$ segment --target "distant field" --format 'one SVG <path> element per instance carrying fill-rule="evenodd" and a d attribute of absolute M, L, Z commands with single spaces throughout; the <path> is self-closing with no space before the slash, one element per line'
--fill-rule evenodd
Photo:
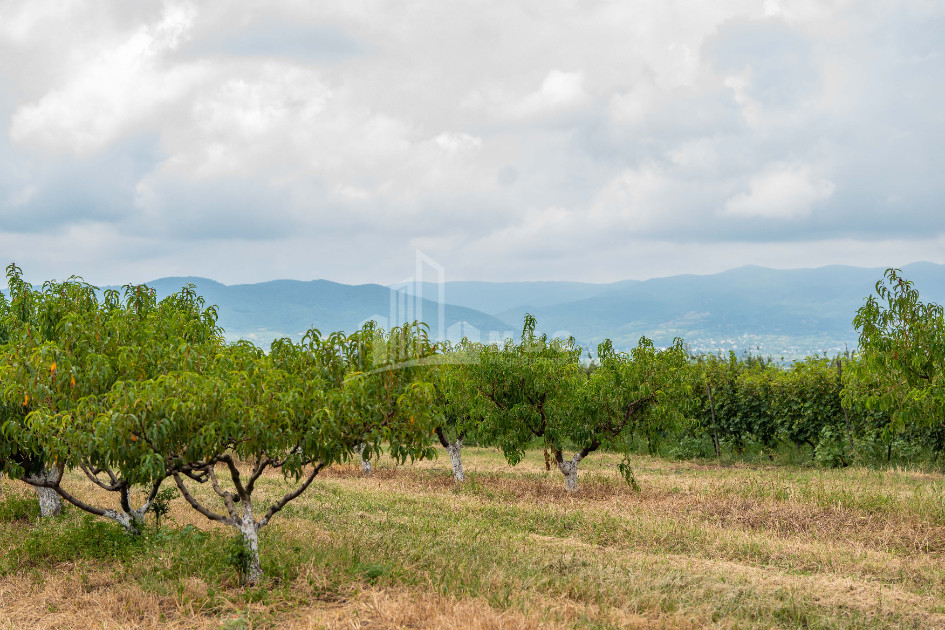
<path fill-rule="evenodd" d="M 31 492 L 3 478 L 0 512 L 0 628 L 547 628 L 676 627 L 945 628 L 945 476 L 920 472 L 715 465 L 634 457 L 641 493 L 631 491 L 616 474 L 616 458 L 596 453 L 582 463 L 579 496 L 566 496 L 560 473 L 546 472 L 541 451 L 530 452 L 523 463 L 511 469 L 496 451 L 466 448 L 464 456 L 469 482 L 454 487 L 445 460 L 400 467 L 382 460 L 371 478 L 350 466 L 325 471 L 308 492 L 277 516 L 261 537 L 266 584 L 253 590 L 240 589 L 230 556 L 230 532 L 210 525 L 177 498 L 171 503 L 170 522 L 134 541 L 107 523 L 85 518 L 75 510 L 39 529 L 30 520 Z M 265 480 L 273 496 L 283 491 L 281 477 Z"/>

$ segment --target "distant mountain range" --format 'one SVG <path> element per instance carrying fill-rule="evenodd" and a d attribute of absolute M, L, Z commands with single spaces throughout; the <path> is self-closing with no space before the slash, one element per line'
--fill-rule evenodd
<path fill-rule="evenodd" d="M 540 329 L 554 335 L 571 335 L 592 351 L 603 338 L 611 338 L 617 348 L 630 349 L 644 335 L 665 346 L 678 335 L 696 352 L 736 351 L 792 358 L 825 352 L 831 355 L 856 346 L 858 340 L 851 320 L 885 270 L 838 266 L 810 269 L 778 270 L 749 266 L 711 275 L 688 275 L 604 284 L 568 282 L 445 282 L 442 288 L 444 298 L 441 309 L 439 284 L 419 283 L 400 290 L 376 284 L 348 285 L 322 280 L 309 281 L 279 280 L 255 284 L 227 285 L 199 277 L 161 278 L 150 283 L 162 297 L 192 283 L 206 301 L 219 307 L 220 322 L 230 338 L 247 338 L 266 348 L 273 339 L 285 336 L 298 340 L 312 326 L 324 332 L 353 330 L 371 318 L 384 327 L 419 318 L 429 323 L 433 335 L 458 339 L 465 336 L 483 341 L 496 341 L 519 335 L 526 311 L 537 317 Z M 915 282 L 923 301 L 945 302 L 945 265 L 917 263 L 903 267 L 904 276 Z"/>

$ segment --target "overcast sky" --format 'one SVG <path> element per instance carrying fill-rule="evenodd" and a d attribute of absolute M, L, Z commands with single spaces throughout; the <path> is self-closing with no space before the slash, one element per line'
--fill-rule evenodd
<path fill-rule="evenodd" d="M 412 274 L 416 249 L 440 262 L 448 279 L 608 281 L 720 270 L 746 264 L 780 267 L 901 265 L 921 259 L 945 264 L 945 6 L 940 0 L 486 1 L 418 0 L 128 2 L 124 0 L 0 0 L 0 260 L 17 262 L 32 281 L 78 274 L 97 284 L 139 282 L 170 275 L 201 275 L 231 284 L 285 278 L 392 283 Z"/>

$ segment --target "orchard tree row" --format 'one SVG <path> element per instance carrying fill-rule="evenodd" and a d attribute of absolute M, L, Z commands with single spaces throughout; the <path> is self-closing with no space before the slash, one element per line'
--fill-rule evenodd
<path fill-rule="evenodd" d="M 858 351 L 849 357 L 812 357 L 785 367 L 756 357 L 699 357 L 696 362 L 704 382 L 693 390 L 698 400 L 692 423 L 676 440 L 696 435 L 711 443 L 716 456 L 724 445 L 739 452 L 749 440 L 770 452 L 784 443 L 798 448 L 809 447 L 811 455 L 824 466 L 845 466 L 856 460 L 867 462 L 889 461 L 895 447 L 908 456 L 920 453 L 938 458 L 945 452 L 945 322 L 941 305 L 921 303 L 916 287 L 891 268 L 855 315 L 854 324 L 860 334 Z"/>
<path fill-rule="evenodd" d="M 152 289 L 139 285 L 102 293 L 78 279 L 46 283 L 39 291 L 23 281 L 19 268 L 8 267 L 8 297 L 0 299 L 0 464 L 2 472 L 36 487 L 43 515 L 55 514 L 63 503 L 119 523 L 130 533 L 137 533 L 162 484 L 173 483 L 189 505 L 205 517 L 238 529 L 247 551 L 246 577 L 250 583 L 259 579 L 258 532 L 289 502 L 301 495 L 324 467 L 360 452 L 372 453 L 387 443 L 391 455 L 401 460 L 432 455 L 430 436 L 433 387 L 415 376 L 434 349 L 421 326 L 383 332 L 370 325 L 353 334 L 323 336 L 314 329 L 298 343 L 279 339 L 266 354 L 248 342 L 225 344 L 215 311 L 188 287 L 158 302 Z M 260 506 L 253 494 L 266 471 L 277 471 L 296 484 L 292 491 Z M 198 497 L 194 487 L 209 486 L 214 505 Z M 111 498 L 98 504 L 89 499 L 89 487 L 98 491 L 91 495 Z"/>
<path fill-rule="evenodd" d="M 7 269 L 8 293 L 0 299 L 0 471 L 35 487 L 44 516 L 55 513 L 63 502 L 118 523 L 130 533 L 138 533 L 163 484 L 173 485 L 194 511 L 239 531 L 247 553 L 246 577 L 251 584 L 261 576 L 257 535 L 283 507 L 302 494 L 325 466 L 358 458 L 366 462 L 383 448 L 399 461 L 433 457 L 436 442 L 448 450 L 456 482 L 464 481 L 461 454 L 464 441 L 497 447 L 513 465 L 535 444 L 545 449 L 547 466 L 559 469 L 569 493 L 577 490 L 580 461 L 601 449 L 625 454 L 619 470 L 636 487 L 628 456 L 642 441 L 655 453 L 661 444 L 709 440 L 715 455 L 753 443 L 772 450 L 779 443 L 808 446 L 830 465 L 845 465 L 868 436 L 914 435 L 926 443 L 943 431 L 945 326 L 940 306 L 921 304 L 913 287 L 892 269 L 855 316 L 862 343 L 858 354 L 844 361 L 813 358 L 787 368 L 753 358 L 689 356 L 681 339 L 661 350 L 644 338 L 628 353 L 617 352 L 608 340 L 598 346 L 595 361 L 586 363 L 574 339 L 550 339 L 536 332 L 536 319 L 526 315 L 521 338 L 496 345 L 431 343 L 423 323 L 382 331 L 371 323 L 349 335 L 310 330 L 300 342 L 278 339 L 266 353 L 248 342 L 225 343 L 215 311 L 188 287 L 160 301 L 145 285 L 102 292 L 76 278 L 32 288 L 13 264 Z M 274 472 L 293 482 L 292 491 L 268 501 L 253 500 L 262 476 Z"/>
<path fill-rule="evenodd" d="M 834 467 L 890 460 L 895 447 L 908 459 L 920 454 L 940 458 L 945 451 L 945 322 L 941 305 L 921 303 L 916 288 L 892 268 L 855 315 L 854 324 L 861 334 L 858 352 L 846 357 L 811 357 L 786 366 L 757 356 L 687 356 L 680 339 L 669 348 L 657 350 L 645 337 L 630 354 L 615 353 L 609 340 L 599 346 L 595 362 L 582 364 L 580 351 L 571 340 L 551 340 L 535 335 L 535 320 L 527 316 L 521 342 L 480 348 L 467 343 L 452 351 L 471 360 L 450 362 L 440 400 L 448 403 L 445 423 L 452 431 L 437 429 L 443 446 L 449 448 L 456 469 L 460 442 L 450 442 L 443 433 L 459 440 L 472 436 L 477 443 L 501 448 L 511 464 L 518 462 L 527 443 L 544 445 L 565 477 L 570 490 L 576 488 L 577 463 L 599 447 L 628 453 L 643 447 L 652 454 L 669 453 L 684 457 L 719 457 L 725 450 L 737 455 L 751 445 L 772 456 L 783 445 L 811 455 L 819 464 Z M 634 479 L 626 461 L 620 467 L 631 484 Z M 577 451 L 570 460 L 563 455 L 565 444 Z"/>

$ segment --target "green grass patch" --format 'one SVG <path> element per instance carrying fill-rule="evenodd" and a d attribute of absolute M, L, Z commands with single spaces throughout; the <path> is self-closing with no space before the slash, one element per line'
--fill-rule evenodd
<path fill-rule="evenodd" d="M 0 522 L 5 523 L 26 523 L 38 519 L 40 515 L 39 505 L 35 496 L 14 493 L 7 491 L 0 499 Z"/>
<path fill-rule="evenodd" d="M 931 537 L 942 520 L 942 479 L 913 471 L 873 471 L 856 467 L 834 470 L 739 463 L 724 467 L 640 457 L 633 460 L 643 492 L 631 493 L 613 469 L 614 459 L 604 454 L 580 473 L 587 495 L 564 496 L 560 474 L 541 470 L 542 452 L 527 453 L 528 468 L 495 468 L 497 457 L 471 450 L 466 460 L 469 482 L 459 485 L 447 483 L 449 470 L 408 468 L 368 478 L 346 473 L 317 479 L 308 492 L 285 508 L 259 535 L 265 582 L 257 588 L 242 588 L 234 552 L 240 544 L 234 529 L 168 525 L 130 537 L 118 525 L 69 510 L 63 517 L 41 522 L 28 513 L 30 496 L 4 496 L 0 512 L 13 526 L 0 528 L 0 562 L 5 572 L 54 572 L 60 563 L 109 568 L 120 583 L 136 583 L 144 592 L 168 598 L 179 607 L 217 620 L 222 627 L 278 627 L 296 607 L 355 599 L 361 591 L 406 590 L 421 601 L 433 594 L 460 601 L 474 598 L 498 610 L 517 610 L 534 621 L 573 627 L 621 627 L 632 614 L 657 626 L 827 628 L 934 627 L 945 606 L 943 551 L 904 539 L 910 528 L 926 528 Z M 273 477 L 259 483 L 260 494 L 280 497 L 286 483 Z M 863 518 L 889 529 L 884 534 L 856 528 Z M 170 511 L 180 517 L 183 501 L 175 497 Z"/>

